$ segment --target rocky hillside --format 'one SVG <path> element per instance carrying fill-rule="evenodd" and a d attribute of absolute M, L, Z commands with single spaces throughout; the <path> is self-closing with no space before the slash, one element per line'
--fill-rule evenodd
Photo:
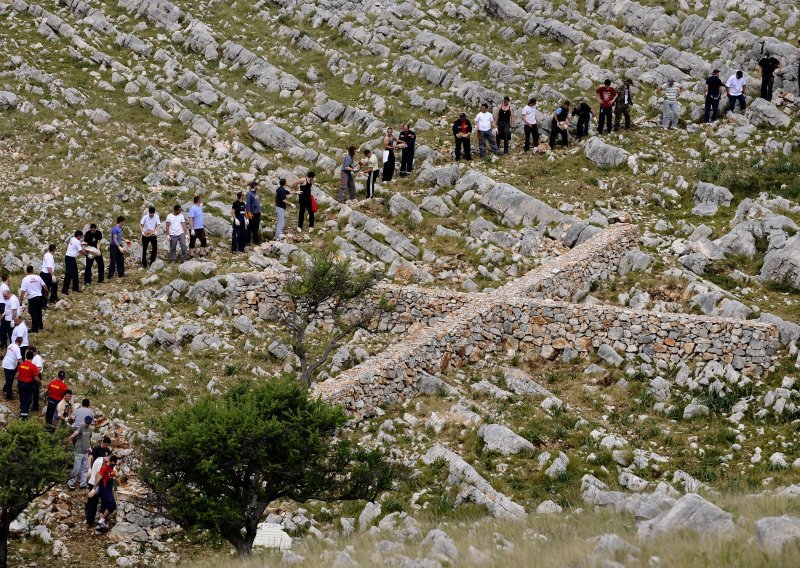
<path fill-rule="evenodd" d="M 544 565 L 792 565 L 798 550 L 797 477 L 800 466 L 798 358 L 800 266 L 798 38 L 800 11 L 790 0 L 766 2 L 588 0 L 584 2 L 484 0 L 383 3 L 332 0 L 235 2 L 144 0 L 0 1 L 0 262 L 17 288 L 26 264 L 38 266 L 49 243 L 56 243 L 59 275 L 69 235 L 95 222 L 108 238 L 116 216 L 125 214 L 132 245 L 125 276 L 64 297 L 45 315 L 46 332 L 35 338 L 51 374 L 63 367 L 70 387 L 98 409 L 98 428 L 127 459 L 116 526 L 105 536 L 82 528 L 83 495 L 59 486 L 13 523 L 12 565 L 229 565 L 227 546 L 205 535 L 187 534 L 147 507 L 146 491 L 137 478 L 136 442 L 153 435 L 154 417 L 238 380 L 297 372 L 298 366 L 274 317 L 281 275 L 331 244 L 360 269 L 381 268 L 399 308 L 380 334 L 356 333 L 326 364 L 314 391 L 346 406 L 355 418 L 345 434 L 407 465 L 413 474 L 371 504 L 277 503 L 267 519 L 291 536 L 292 548 L 257 561 L 351 566 L 530 565 L 534 557 Z M 586 139 L 569 147 L 522 152 L 522 125 L 517 122 L 509 154 L 479 159 L 473 134 L 473 160 L 456 162 L 451 126 L 461 111 L 472 120 L 482 102 L 495 106 L 508 95 L 517 111 L 535 95 L 542 140 L 548 140 L 551 112 L 565 99 L 598 105 L 593 91 L 607 78 L 615 84 L 631 79 L 633 128 Z M 414 173 L 376 186 L 376 199 L 365 200 L 364 175 L 356 175 L 359 200 L 338 205 L 339 165 L 348 145 L 380 152 L 384 129 L 406 122 L 418 135 Z M 207 259 L 168 264 L 166 237 L 159 238 L 159 260 L 144 271 L 139 265 L 138 221 L 150 204 L 165 218 L 177 202 L 186 210 L 195 195 L 203 195 L 211 249 Z M 287 213 L 288 238 L 274 243 L 273 192 L 280 177 L 292 182 L 309 170 L 317 172 L 315 232 L 295 231 L 296 209 Z M 265 244 L 230 254 L 230 204 L 252 179 L 261 179 Z M 725 79 L 740 69 L 747 79 L 746 108 L 703 125 L 704 83 L 713 68 Z M 662 131 L 658 87 L 670 78 L 682 83 L 679 129 Z M 768 50 L 784 64 L 771 102 L 759 97 L 758 62 Z M 0 424 L 16 418 L 16 402 L 0 405 Z"/>

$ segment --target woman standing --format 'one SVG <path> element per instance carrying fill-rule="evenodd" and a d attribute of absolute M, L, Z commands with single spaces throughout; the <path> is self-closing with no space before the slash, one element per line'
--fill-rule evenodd
<path fill-rule="evenodd" d="M 400 176 L 404 177 L 412 173 L 415 148 L 416 136 L 414 132 L 410 130 L 410 126 L 409 123 L 403 123 L 402 130 L 398 138 L 404 145 L 402 149 L 401 157 Z"/>
<path fill-rule="evenodd" d="M 395 169 L 396 161 L 395 162 L 394 150 L 397 144 L 398 140 L 393 134 L 393 128 L 388 128 L 385 136 L 383 139 L 383 165 L 382 182 L 388 182 L 392 181 Z"/>
<path fill-rule="evenodd" d="M 309 232 L 312 232 L 314 225 L 314 212 L 312 208 L 312 195 L 311 191 L 315 175 L 314 171 L 309 171 L 306 176 L 297 180 L 293 184 L 293 188 L 297 190 L 298 200 L 299 203 L 298 232 L 301 232 L 304 225 L 305 212 L 308 211 L 309 225 Z"/>
<path fill-rule="evenodd" d="M 495 119 L 498 130 L 499 140 L 502 140 L 504 149 L 503 153 L 508 155 L 509 149 L 509 144 L 511 136 L 511 131 L 514 124 L 514 115 L 512 107 L 510 103 L 510 98 L 506 96 L 497 111 Z"/>
<path fill-rule="evenodd" d="M 243 191 L 239 191 L 232 205 L 231 215 L 232 227 L 232 253 L 244 252 L 247 239 L 244 195 Z"/>

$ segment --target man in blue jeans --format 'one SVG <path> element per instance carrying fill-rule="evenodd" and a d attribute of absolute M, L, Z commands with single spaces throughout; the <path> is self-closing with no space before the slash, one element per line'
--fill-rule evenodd
<path fill-rule="evenodd" d="M 486 156 L 486 141 L 488 140 L 492 153 L 499 154 L 499 148 L 493 130 L 496 126 L 493 114 L 488 111 L 488 105 L 485 103 L 480 106 L 480 112 L 475 116 L 475 121 L 478 131 L 479 153 L 482 158 Z"/>

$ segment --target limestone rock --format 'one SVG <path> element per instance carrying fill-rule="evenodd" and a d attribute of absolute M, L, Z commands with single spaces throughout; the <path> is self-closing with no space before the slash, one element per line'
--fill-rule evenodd
<path fill-rule="evenodd" d="M 785 127 L 791 123 L 791 119 L 773 103 L 759 97 L 754 99 L 748 108 L 745 113 L 752 124 L 756 126 Z"/>
<path fill-rule="evenodd" d="M 785 545 L 792 543 L 800 539 L 800 517 L 792 517 L 785 515 L 780 517 L 769 517 L 763 518 L 755 522 L 756 539 L 760 545 L 775 553 L 780 553 Z"/>
<path fill-rule="evenodd" d="M 627 162 L 630 154 L 624 150 L 606 143 L 599 136 L 594 136 L 584 145 L 584 153 L 591 162 L 600 167 L 616 167 Z"/>
<path fill-rule="evenodd" d="M 699 495 L 691 493 L 679 498 L 672 507 L 651 520 L 645 521 L 640 524 L 637 533 L 642 540 L 651 540 L 659 535 L 681 529 L 686 529 L 715 536 L 723 536 L 732 532 L 735 527 L 732 515 L 709 502 Z"/>
<path fill-rule="evenodd" d="M 478 430 L 478 436 L 482 438 L 484 442 L 486 450 L 498 452 L 504 455 L 510 455 L 525 451 L 533 452 L 535 448 L 532 443 L 515 433 L 505 426 L 497 424 L 482 425 Z"/>

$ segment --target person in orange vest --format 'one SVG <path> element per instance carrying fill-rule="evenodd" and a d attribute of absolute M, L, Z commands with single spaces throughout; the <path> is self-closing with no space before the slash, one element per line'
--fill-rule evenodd
<path fill-rule="evenodd" d="M 38 368 L 32 361 L 34 355 L 32 352 L 28 352 L 24 361 L 19 364 L 17 371 L 18 388 L 20 403 L 20 416 L 21 420 L 27 420 L 28 418 L 35 388 L 35 383 L 40 382 L 41 380 Z"/>
<path fill-rule="evenodd" d="M 46 416 L 45 419 L 47 425 L 53 425 L 57 407 L 63 399 L 68 390 L 69 390 L 67 385 L 64 381 L 65 377 L 65 371 L 61 370 L 58 373 L 57 378 L 53 380 L 48 384 L 46 392 L 47 400 Z"/>

